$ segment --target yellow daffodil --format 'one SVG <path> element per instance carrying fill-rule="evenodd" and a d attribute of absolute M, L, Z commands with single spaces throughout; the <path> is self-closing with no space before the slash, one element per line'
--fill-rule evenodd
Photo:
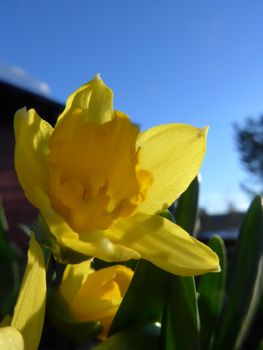
<path fill-rule="evenodd" d="M 157 215 L 158 211 L 165 209 L 185 190 L 199 171 L 205 152 L 207 128 L 200 129 L 185 124 L 170 124 L 157 126 L 140 133 L 138 127 L 134 125 L 124 113 L 113 110 L 113 93 L 97 75 L 93 80 L 81 87 L 68 98 L 65 109 L 59 117 L 54 128 L 48 123 L 39 117 L 36 111 L 23 108 L 16 113 L 14 122 L 16 142 L 15 153 L 15 166 L 19 180 L 29 201 L 40 210 L 41 215 L 60 248 L 80 253 L 84 257 L 95 256 L 108 261 L 120 261 L 143 258 L 168 271 L 181 275 L 192 275 L 219 270 L 218 258 L 209 248 L 191 237 L 179 226 Z"/>
<path fill-rule="evenodd" d="M 71 265 L 67 265 L 63 275 L 62 281 L 59 290 L 60 294 L 68 306 L 73 316 L 80 321 L 100 321 L 102 325 L 103 331 L 99 338 L 105 339 L 108 333 L 112 321 L 123 298 L 129 286 L 133 274 L 132 270 L 122 265 L 116 265 L 95 271 L 90 268 L 90 261 L 86 261 L 79 264 Z"/>
<path fill-rule="evenodd" d="M 45 311 L 46 289 L 46 278 L 43 254 L 41 248 L 35 239 L 32 237 L 28 254 L 28 263 L 25 271 L 20 290 L 18 299 L 14 310 L 14 314 L 10 324 L 0 328 L 0 349 L 9 350 L 37 350 L 41 336 Z"/>

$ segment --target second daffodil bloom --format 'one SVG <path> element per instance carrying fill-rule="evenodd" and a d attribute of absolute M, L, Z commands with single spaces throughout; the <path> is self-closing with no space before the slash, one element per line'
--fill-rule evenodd
<path fill-rule="evenodd" d="M 198 173 L 205 153 L 207 128 L 202 129 L 182 124 L 170 124 L 157 126 L 142 132 L 129 119 L 124 113 L 113 110 L 113 93 L 97 75 L 93 80 L 82 86 L 68 98 L 65 109 L 59 117 L 54 128 L 39 116 L 35 110 L 23 108 L 16 113 L 14 122 L 16 142 L 15 153 L 15 165 L 18 178 L 29 201 L 38 208 L 49 229 L 60 248 L 81 253 L 83 257 L 94 256 L 107 261 L 120 261 L 143 258 L 170 272 L 181 275 L 192 275 L 219 270 L 218 258 L 208 247 L 191 237 L 179 226 L 156 214 L 165 209 L 183 192 Z"/>
<path fill-rule="evenodd" d="M 104 268 L 97 271 L 93 270 L 90 266 L 90 261 L 86 261 L 79 264 L 71 265 L 67 265 L 65 270 L 63 276 L 59 289 L 60 294 L 66 303 L 75 319 L 79 321 L 100 321 L 102 326 L 102 334 L 98 337 L 104 340 L 107 336 L 111 323 L 128 288 L 134 272 L 130 269 L 122 265 L 116 265 Z"/>

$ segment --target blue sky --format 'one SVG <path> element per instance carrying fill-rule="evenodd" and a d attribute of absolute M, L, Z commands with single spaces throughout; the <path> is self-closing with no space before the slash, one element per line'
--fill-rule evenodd
<path fill-rule="evenodd" d="M 76 88 L 100 72 L 105 82 L 115 91 L 115 108 L 125 112 L 144 129 L 162 123 L 179 122 L 190 123 L 200 127 L 206 125 L 210 126 L 206 158 L 202 167 L 201 205 L 205 207 L 211 212 L 226 210 L 231 202 L 238 208 L 246 208 L 249 201 L 238 185 L 248 177 L 239 162 L 234 141 L 233 122 L 241 121 L 248 116 L 257 116 L 263 112 L 263 28 L 262 24 L 263 2 L 259 0 L 219 0 L 135 0 L 131 1 L 119 0 L 48 0 L 44 1 L 20 0 L 9 0 L 1 3 L 0 22 L 0 77 L 19 73 L 36 85 L 40 82 L 46 82 L 50 88 L 50 96 L 58 101 L 65 102 L 67 96 Z"/>

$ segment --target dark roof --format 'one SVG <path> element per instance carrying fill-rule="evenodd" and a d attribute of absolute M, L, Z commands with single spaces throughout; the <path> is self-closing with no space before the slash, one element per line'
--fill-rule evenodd
<path fill-rule="evenodd" d="M 26 238 L 19 227 L 20 223 L 30 224 L 37 215 L 37 211 L 25 198 L 22 189 L 18 183 L 14 167 L 14 139 L 13 120 L 15 112 L 22 107 L 33 108 L 38 112 L 41 117 L 47 120 L 50 124 L 54 124 L 58 116 L 65 107 L 61 104 L 56 102 L 43 96 L 13 85 L 6 82 L 0 81 L 0 150 L 1 154 L 0 161 L 0 197 L 3 202 L 10 230 L 10 236 L 22 246 L 26 244 Z"/>
<path fill-rule="evenodd" d="M 57 117 L 61 112 L 64 108 L 63 104 L 54 101 L 48 98 L 24 89 L 3 81 L 0 81 L 0 124 L 5 123 L 12 123 L 14 114 L 19 108 L 26 107 L 27 109 L 34 108 L 38 112 L 41 117 L 45 119 L 53 125 Z"/>

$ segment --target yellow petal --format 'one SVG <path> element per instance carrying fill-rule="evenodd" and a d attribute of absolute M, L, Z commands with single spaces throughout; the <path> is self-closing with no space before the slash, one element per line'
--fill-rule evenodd
<path fill-rule="evenodd" d="M 100 124 L 104 123 L 111 120 L 113 116 L 113 94 L 112 90 L 107 87 L 102 80 L 99 75 L 96 75 L 93 80 L 82 86 L 72 94 L 68 97 L 65 109 L 61 114 L 58 119 L 57 124 L 60 123 L 65 116 L 70 115 L 71 112 L 77 109 L 81 109 L 85 115 L 85 120 L 88 122 L 96 122 Z"/>
<path fill-rule="evenodd" d="M 138 259 L 141 257 L 139 253 L 127 247 L 117 244 L 113 244 L 105 233 L 109 231 L 96 230 L 85 233 L 79 234 L 73 230 L 71 228 L 53 209 L 47 196 L 44 192 L 39 189 L 35 188 L 36 194 L 39 200 L 39 207 L 41 214 L 49 229 L 56 238 L 58 242 L 61 246 L 83 254 L 89 257 L 95 256 L 96 257 L 106 261 L 124 261 L 132 259 Z"/>
<path fill-rule="evenodd" d="M 128 248 L 112 244 L 109 239 L 106 238 L 104 231 L 99 230 L 95 231 L 91 231 L 85 234 L 80 235 L 69 226 L 66 221 L 57 214 L 52 207 L 49 199 L 45 193 L 39 189 L 35 188 L 36 194 L 39 204 L 39 208 L 43 219 L 56 239 L 60 246 L 85 255 L 88 257 L 94 256 L 107 261 L 117 261 L 128 260 L 133 258 L 136 259 L 140 258 L 139 254 Z"/>
<path fill-rule="evenodd" d="M 78 234 L 72 230 L 63 218 L 60 217 L 55 211 L 52 207 L 51 204 L 50 200 L 46 193 L 40 188 L 35 187 L 31 190 L 34 192 L 34 196 L 39 199 L 38 200 L 38 207 L 40 211 L 42 217 L 48 226 L 51 232 L 56 236 L 56 237 L 58 241 L 61 237 L 78 238 Z"/>
<path fill-rule="evenodd" d="M 46 193 L 48 190 L 48 170 L 46 162 L 46 158 L 48 151 L 48 141 L 53 129 L 48 123 L 39 117 L 35 110 L 32 109 L 28 111 L 24 108 L 17 111 L 15 115 L 14 123 L 16 143 L 15 150 L 15 166 L 18 178 L 27 198 L 34 206 L 38 207 L 38 198 L 35 198 L 34 187 L 41 187 Z"/>
<path fill-rule="evenodd" d="M 41 336 L 45 311 L 46 289 L 46 278 L 43 254 L 41 248 L 33 236 L 32 236 L 28 256 L 28 261 L 22 282 L 18 299 L 15 308 L 11 325 L 19 330 L 23 336 L 26 350 L 37 350 Z"/>
<path fill-rule="evenodd" d="M 20 332 L 14 327 L 2 327 L 4 328 L 0 328 L 0 349 L 5 350 L 25 350 L 23 338 Z"/>
<path fill-rule="evenodd" d="M 136 251 L 145 259 L 151 262 L 157 266 L 169 272 L 179 275 L 185 276 L 202 274 L 207 272 L 220 271 L 219 264 L 217 255 L 207 246 L 192 237 L 179 226 L 159 216 L 150 216 L 146 214 L 139 213 L 127 220 L 120 220 L 111 230 L 111 239 L 117 243 L 127 246 Z"/>
<path fill-rule="evenodd" d="M 170 124 L 168 125 L 163 125 L 152 128 L 144 132 L 139 136 L 137 145 L 141 148 L 141 166 L 153 174 L 153 181 L 149 189 L 146 201 L 142 203 L 139 209 L 142 212 L 152 214 L 157 211 L 165 209 L 182 193 L 186 190 L 190 183 L 198 173 L 205 153 L 207 128 L 199 129 L 188 125 L 180 124 Z"/>
<path fill-rule="evenodd" d="M 90 274 L 82 288 L 79 290 L 71 301 L 70 305 L 72 310 L 77 317 L 77 319 L 86 320 L 96 320 L 107 316 L 112 313 L 113 309 L 119 305 L 128 287 L 133 274 L 129 268 L 119 265 L 116 265 L 101 269 Z"/>
<path fill-rule="evenodd" d="M 79 320 L 87 321 L 98 320 L 102 323 L 103 329 L 103 338 L 107 335 L 111 322 L 128 288 L 133 275 L 133 271 L 125 266 L 119 265 L 116 265 L 105 268 L 103 268 L 97 271 L 90 273 L 84 284 L 73 297 L 69 304 L 71 310 L 76 318 Z"/>
<path fill-rule="evenodd" d="M 94 256 L 98 258 L 109 262 L 122 261 L 126 261 L 132 259 L 138 259 L 141 257 L 139 253 L 130 247 L 112 243 L 111 240 L 106 237 L 100 235 L 100 233 L 94 232 L 94 235 L 97 235 L 96 239 L 91 233 L 87 233 L 87 240 L 90 235 L 90 241 L 85 241 L 82 239 L 73 239 L 65 237 L 61 237 L 61 242 L 64 246 L 88 256 Z"/>
<path fill-rule="evenodd" d="M 73 297 L 81 287 L 82 287 L 86 280 L 89 274 L 92 270 L 90 267 L 91 260 L 87 260 L 79 264 L 73 264 L 75 265 L 68 264 L 63 274 L 63 277 L 59 288 L 60 292 L 61 296 L 62 295 L 66 302 L 70 303 Z"/>

